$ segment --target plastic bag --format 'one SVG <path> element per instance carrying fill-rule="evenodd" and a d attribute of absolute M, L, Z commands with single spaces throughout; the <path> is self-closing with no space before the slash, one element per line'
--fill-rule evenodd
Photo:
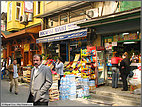
<path fill-rule="evenodd" d="M 134 90 L 134 94 L 139 95 L 141 95 L 141 88 L 136 89 Z"/>
<path fill-rule="evenodd" d="M 137 85 L 141 84 L 141 71 L 138 69 L 136 69 L 132 71 L 134 73 L 133 77 L 129 78 L 128 76 L 128 80 L 130 84 L 131 85 Z"/>

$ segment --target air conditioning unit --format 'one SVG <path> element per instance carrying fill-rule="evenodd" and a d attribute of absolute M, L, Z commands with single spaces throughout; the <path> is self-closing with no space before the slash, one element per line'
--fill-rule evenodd
<path fill-rule="evenodd" d="M 27 23 L 28 19 L 28 17 L 25 13 L 24 15 L 20 16 L 20 23 L 23 24 Z"/>
<path fill-rule="evenodd" d="M 94 18 L 99 16 L 99 8 L 93 8 L 95 9 L 90 9 L 86 11 L 86 18 L 89 19 Z"/>
<path fill-rule="evenodd" d="M 29 13 L 28 18 L 28 22 L 32 22 L 33 18 L 33 14 L 31 13 Z"/>

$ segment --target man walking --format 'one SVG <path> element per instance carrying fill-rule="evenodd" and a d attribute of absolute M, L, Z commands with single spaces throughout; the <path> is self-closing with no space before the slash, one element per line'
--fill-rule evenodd
<path fill-rule="evenodd" d="M 48 67 L 44 65 L 42 65 L 42 56 L 38 54 L 37 54 L 33 56 L 33 61 L 34 67 L 31 72 L 31 80 L 29 90 L 29 97 L 27 102 L 29 103 L 33 103 L 33 105 L 44 105 L 48 106 L 49 97 L 49 93 L 48 91 L 52 84 L 52 76 L 51 69 Z"/>
<path fill-rule="evenodd" d="M 15 58 L 12 65 L 11 63 L 8 68 L 10 81 L 10 90 L 8 91 L 12 92 L 12 89 L 15 83 L 15 94 L 18 95 L 18 74 L 20 71 L 20 66 L 21 65 L 17 64 L 17 60 Z"/>

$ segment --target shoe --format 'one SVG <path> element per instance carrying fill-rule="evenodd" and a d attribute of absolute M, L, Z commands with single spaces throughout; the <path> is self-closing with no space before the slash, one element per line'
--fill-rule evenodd
<path fill-rule="evenodd" d="M 19 94 L 15 92 L 16 96 L 17 95 Z"/>
<path fill-rule="evenodd" d="M 121 89 L 123 90 L 120 91 L 129 91 L 127 90 Z"/>
<path fill-rule="evenodd" d="M 12 89 L 8 90 L 11 92 L 12 92 Z"/>

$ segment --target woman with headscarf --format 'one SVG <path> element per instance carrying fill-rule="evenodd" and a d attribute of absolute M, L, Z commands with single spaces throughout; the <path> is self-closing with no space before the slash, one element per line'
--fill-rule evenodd
<path fill-rule="evenodd" d="M 60 80 L 58 80 L 58 90 L 60 86 L 60 81 L 64 74 L 63 72 L 64 66 L 63 61 L 61 57 L 60 56 L 57 60 L 57 61 L 55 65 L 56 71 L 59 76 L 60 76 Z"/>

